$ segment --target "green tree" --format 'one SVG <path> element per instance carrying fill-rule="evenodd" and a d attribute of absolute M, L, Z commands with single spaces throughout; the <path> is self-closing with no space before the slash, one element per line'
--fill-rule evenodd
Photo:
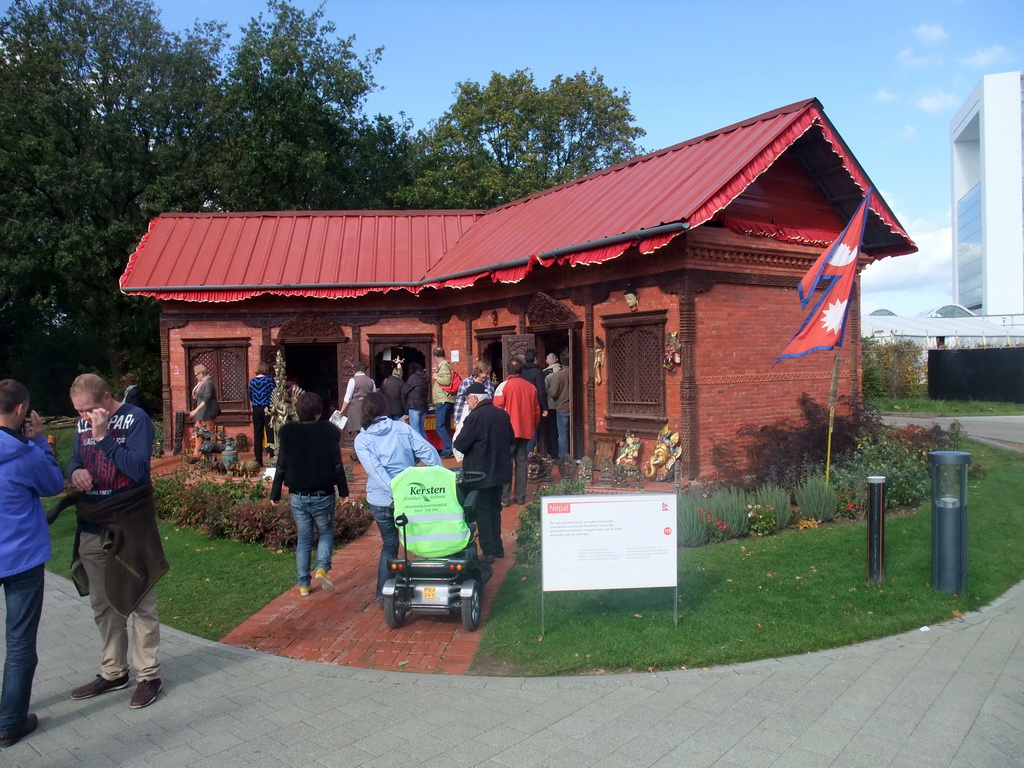
<path fill-rule="evenodd" d="M 865 337 L 862 341 L 862 392 L 865 397 L 888 397 L 896 399 L 914 397 L 927 396 L 927 352 L 910 339 L 900 339 L 884 342 L 872 337 Z"/>
<path fill-rule="evenodd" d="M 596 70 L 553 79 L 547 88 L 538 87 L 530 70 L 519 70 L 507 76 L 495 72 L 486 86 L 470 81 L 457 84 L 455 104 L 438 120 L 416 135 L 413 148 L 415 182 L 401 191 L 401 198 L 415 208 L 472 208 L 496 206 L 623 161 L 642 152 L 635 142 L 645 134 L 630 111 L 628 93 L 607 86 Z"/>
<path fill-rule="evenodd" d="M 330 209 L 380 206 L 408 177 L 407 160 L 408 126 L 379 115 L 369 120 L 363 112 L 366 96 L 375 88 L 371 67 L 380 60 L 382 49 L 373 50 L 361 58 L 353 51 L 354 37 L 336 38 L 334 24 L 323 21 L 323 7 L 307 14 L 280 0 L 269 0 L 267 11 L 249 22 L 238 45 L 234 47 L 225 87 L 226 108 L 223 152 L 220 157 L 215 205 L 230 210 Z"/>
<path fill-rule="evenodd" d="M 369 67 L 380 58 L 377 50 L 359 60 L 352 51 L 352 39 L 333 41 L 333 26 L 320 23 L 322 11 L 307 15 L 278 0 L 268 3 L 270 20 L 254 19 L 235 48 L 227 52 L 223 24 L 205 22 L 181 36 L 164 31 L 151 0 L 13 0 L 0 22 L 0 207 L 0 376 L 16 376 L 29 385 L 38 404 L 48 410 L 67 408 L 67 382 L 82 369 L 118 375 L 124 367 L 159 363 L 156 301 L 121 295 L 117 282 L 151 219 L 165 211 L 386 207 L 398 187 L 409 182 L 408 125 L 383 116 L 363 115 L 365 96 L 374 85 Z"/>
<path fill-rule="evenodd" d="M 165 33 L 153 5 L 146 0 L 14 0 L 0 23 L 0 205 L 6 213 L 0 225 L 0 325 L 5 336 L 1 363 L 13 374 L 32 380 L 26 363 L 50 342 L 63 381 L 41 383 L 66 390 L 67 376 L 81 369 L 117 370 L 122 351 L 138 346 L 156 352 L 156 303 L 125 298 L 118 290 L 118 278 L 150 219 L 163 209 L 197 204 L 205 183 L 191 179 L 191 164 L 181 163 L 209 133 L 203 127 L 205 106 L 219 74 L 214 58 L 222 43 L 217 27 L 198 28 L 183 38 Z"/>

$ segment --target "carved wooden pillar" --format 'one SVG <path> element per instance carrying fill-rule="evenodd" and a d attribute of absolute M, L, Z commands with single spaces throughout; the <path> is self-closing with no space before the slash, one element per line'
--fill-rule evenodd
<path fill-rule="evenodd" d="M 584 305 L 585 315 L 584 336 L 586 376 L 585 380 L 586 392 L 586 402 L 588 445 L 587 456 L 596 457 L 596 442 L 594 436 L 596 432 L 596 387 L 594 371 L 595 353 L 594 304 L 592 296 L 587 296 Z"/>
<path fill-rule="evenodd" d="M 163 449 L 168 453 L 172 452 L 175 420 L 172 408 L 170 351 L 170 330 L 187 326 L 189 321 L 186 317 L 167 316 L 161 313 L 159 324 L 160 328 L 159 334 L 161 362 L 163 415 L 164 432 L 163 437 Z M 186 374 L 186 388 L 188 385 L 188 379 Z"/>
<path fill-rule="evenodd" d="M 467 376 L 472 375 L 474 358 L 473 353 L 473 322 L 480 317 L 481 312 L 478 308 L 462 307 L 455 312 L 455 317 L 464 322 L 465 338 L 465 343 Z M 452 318 L 449 314 L 448 319 Z"/>
<path fill-rule="evenodd" d="M 353 346 L 356 355 L 356 359 L 362 362 L 361 347 L 361 334 L 362 326 L 358 324 L 353 324 L 351 327 L 351 337 L 354 348 Z"/>
<path fill-rule="evenodd" d="M 696 280 L 685 276 L 678 283 L 665 287 L 666 292 L 677 294 L 677 303 L 681 360 L 679 380 L 679 393 L 681 416 L 681 444 L 680 471 L 689 479 L 698 478 L 700 470 L 700 455 L 696 360 L 697 330 L 696 295 L 712 288 L 711 282 Z"/>
<path fill-rule="evenodd" d="M 595 317 L 594 309 L 596 305 L 606 300 L 608 296 L 608 289 L 591 287 L 572 295 L 573 304 L 584 307 L 584 325 L 583 332 L 585 382 L 586 434 L 587 455 L 596 458 L 596 384 L 594 370 L 596 340 Z"/>

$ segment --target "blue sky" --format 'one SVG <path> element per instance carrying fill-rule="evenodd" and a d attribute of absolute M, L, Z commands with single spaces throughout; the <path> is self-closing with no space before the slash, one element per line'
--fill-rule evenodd
<path fill-rule="evenodd" d="M 881 261 L 864 272 L 863 311 L 885 306 L 901 314 L 915 314 L 951 300 L 949 121 L 983 75 L 1024 68 L 1024 13 L 1019 0 L 865 0 L 845 4 L 778 0 L 774 2 L 609 1 L 522 0 L 504 3 L 456 0 L 325 0 L 325 15 L 343 36 L 354 35 L 357 53 L 384 47 L 383 60 L 373 69 L 379 90 L 368 99 L 370 113 L 405 114 L 421 129 L 451 106 L 457 81 L 487 82 L 491 73 L 530 68 L 542 85 L 556 75 L 596 69 L 610 86 L 629 93 L 637 124 L 648 132 L 642 143 L 646 149 L 658 149 L 804 98 L 816 97 L 921 250 L 917 255 Z M 157 0 L 165 28 L 182 31 L 196 20 L 225 22 L 234 42 L 242 26 L 267 6 L 253 0 Z M 295 6 L 311 10 L 320 2 L 293 0 Z"/>

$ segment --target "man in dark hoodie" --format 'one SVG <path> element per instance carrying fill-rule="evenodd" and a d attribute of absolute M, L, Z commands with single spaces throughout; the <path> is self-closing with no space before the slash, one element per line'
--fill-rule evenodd
<path fill-rule="evenodd" d="M 58 495 L 64 488 L 63 476 L 43 433 L 42 421 L 36 411 L 30 411 L 29 391 L 16 380 L 0 380 L 0 584 L 5 592 L 6 614 L 6 652 L 2 691 L 0 695 L 0 747 L 9 747 L 36 729 L 38 716 L 28 712 L 34 672 L 37 664 L 36 642 L 44 595 L 44 563 L 51 558 L 50 541 L 40 497 Z"/>

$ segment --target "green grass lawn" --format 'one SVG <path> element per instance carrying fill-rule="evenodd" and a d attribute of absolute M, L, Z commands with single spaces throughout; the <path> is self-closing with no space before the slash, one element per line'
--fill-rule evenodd
<path fill-rule="evenodd" d="M 933 400 L 926 397 L 897 399 L 878 397 L 870 401 L 883 413 L 926 414 L 944 417 L 977 416 L 1024 415 L 1024 404 L 984 401 L 955 401 Z"/>
<path fill-rule="evenodd" d="M 283 592 L 295 582 L 295 560 L 293 552 L 274 553 L 257 545 L 241 544 L 226 540 L 210 540 L 194 530 L 172 526 L 159 522 L 164 549 L 171 568 L 157 586 L 160 620 L 167 625 L 209 639 L 217 640 Z M 47 565 L 48 570 L 69 578 L 71 555 L 75 531 L 75 514 L 66 511 L 50 529 L 54 557 Z"/>
<path fill-rule="evenodd" d="M 804 653 L 886 636 L 944 621 L 988 603 L 1024 577 L 1024 514 L 1024 455 L 976 444 L 967 448 L 988 472 L 969 488 L 969 569 L 966 593 L 958 596 L 931 590 L 931 525 L 929 505 L 913 513 L 887 516 L 886 578 L 878 585 L 866 582 L 866 523 L 851 523 L 679 551 L 679 628 L 672 628 L 672 589 L 548 593 L 545 600 L 545 636 L 540 637 L 540 566 L 512 568 L 496 597 L 475 662 L 477 672 L 517 675 L 551 675 L 707 666 Z"/>

